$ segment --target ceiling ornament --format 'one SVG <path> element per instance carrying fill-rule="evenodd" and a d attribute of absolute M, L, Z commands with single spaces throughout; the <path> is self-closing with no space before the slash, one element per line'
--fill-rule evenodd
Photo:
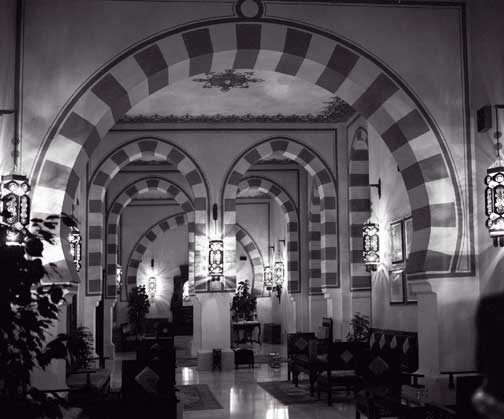
<path fill-rule="evenodd" d="M 203 84 L 202 88 L 219 88 L 222 92 L 226 92 L 233 88 L 250 88 L 249 83 L 254 83 L 263 82 L 263 79 L 255 78 L 253 77 L 254 73 L 253 71 L 249 71 L 241 73 L 233 69 L 228 69 L 223 72 L 212 72 L 206 73 L 206 78 L 196 78 L 192 80 Z"/>

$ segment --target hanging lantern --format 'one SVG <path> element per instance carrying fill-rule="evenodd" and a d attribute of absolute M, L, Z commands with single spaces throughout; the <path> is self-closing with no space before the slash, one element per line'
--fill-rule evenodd
<path fill-rule="evenodd" d="M 148 278 L 147 291 L 151 300 L 155 299 L 157 288 L 157 279 L 155 275 L 154 274 L 154 260 L 152 257 L 151 262 L 151 268 L 152 276 Z"/>
<path fill-rule="evenodd" d="M 271 290 L 273 286 L 273 271 L 271 267 L 270 266 L 266 266 L 264 269 L 264 285 L 267 290 Z"/>
<path fill-rule="evenodd" d="M 274 267 L 275 281 L 275 285 L 280 287 L 283 285 L 284 279 L 284 265 L 282 261 L 276 261 Z"/>
<path fill-rule="evenodd" d="M 487 216 L 486 225 L 493 240 L 494 246 L 504 247 L 504 162 L 501 155 L 501 150 L 502 146 L 500 142 L 500 138 L 502 134 L 499 129 L 498 109 L 503 109 L 502 105 L 495 105 L 496 130 L 493 137 L 496 139 L 496 150 L 497 160 L 487 170 L 487 174 L 485 178 L 485 183 L 487 186 L 485 190 L 485 212 Z"/>
<path fill-rule="evenodd" d="M 122 266 L 120 265 L 116 265 L 116 287 L 117 293 L 119 296 L 121 292 L 122 280 Z"/>
<path fill-rule="evenodd" d="M 21 244 L 24 238 L 24 233 L 26 228 L 30 222 L 30 213 L 31 203 L 28 194 L 31 189 L 26 176 L 15 174 L 1 176 L 2 210 L 3 213 L 2 220 L 11 230 L 7 233 L 6 244 Z"/>
<path fill-rule="evenodd" d="M 71 227 L 70 232 L 68 238 L 70 245 L 70 252 L 73 257 L 73 262 L 78 273 L 81 268 L 81 259 L 82 261 L 81 250 L 82 250 L 81 245 L 82 238 L 79 230 L 75 227 Z"/>
<path fill-rule="evenodd" d="M 209 244 L 209 274 L 213 279 L 217 279 L 223 275 L 224 265 L 224 260 L 223 256 L 224 250 L 223 240 L 211 240 Z"/>
<path fill-rule="evenodd" d="M 380 262 L 379 249 L 379 229 L 378 225 L 368 220 L 367 222 L 363 224 L 363 261 L 366 266 L 366 271 L 376 271 L 377 266 Z"/>

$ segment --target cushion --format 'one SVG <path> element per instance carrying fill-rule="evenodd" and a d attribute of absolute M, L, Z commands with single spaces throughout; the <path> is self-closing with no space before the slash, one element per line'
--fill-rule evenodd
<path fill-rule="evenodd" d="M 149 367 L 147 366 L 135 377 L 135 381 L 147 392 L 151 394 L 157 394 L 157 385 L 159 381 L 159 375 Z"/>
<path fill-rule="evenodd" d="M 382 375 L 384 373 L 390 369 L 389 365 L 383 358 L 379 356 L 375 356 L 371 361 L 368 366 L 368 369 L 376 376 Z"/>
<path fill-rule="evenodd" d="M 110 379 L 110 370 L 106 369 L 99 369 L 97 370 L 91 370 L 89 377 L 90 383 L 92 387 L 99 390 L 104 389 L 108 386 Z M 72 373 L 67 377 L 66 382 L 67 386 L 72 389 L 80 389 L 86 387 L 87 383 L 87 373 Z"/>

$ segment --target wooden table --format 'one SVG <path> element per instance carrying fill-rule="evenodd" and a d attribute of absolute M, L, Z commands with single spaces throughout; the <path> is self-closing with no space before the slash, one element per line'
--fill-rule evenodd
<path fill-rule="evenodd" d="M 257 343 L 261 345 L 261 326 L 260 322 L 256 321 L 239 321 L 237 322 L 232 322 L 232 336 L 233 346 L 237 346 L 239 344 L 248 342 L 253 343 Z M 256 336 L 254 338 L 254 333 L 257 328 Z"/>

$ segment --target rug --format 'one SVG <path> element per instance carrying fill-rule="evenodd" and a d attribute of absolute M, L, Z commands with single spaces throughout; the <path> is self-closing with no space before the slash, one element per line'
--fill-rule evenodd
<path fill-rule="evenodd" d="M 222 405 L 217 400 L 206 384 L 198 384 L 196 385 L 178 385 L 176 386 L 180 391 L 176 394 L 182 404 L 183 403 L 184 410 L 204 410 L 223 409 Z"/>
<path fill-rule="evenodd" d="M 297 388 L 291 381 L 282 381 L 258 382 L 257 384 L 279 401 L 285 405 L 312 403 L 318 403 L 327 404 L 327 396 L 324 391 L 321 395 L 321 400 L 317 400 L 317 396 L 316 389 L 313 398 L 310 394 L 309 380 L 300 380 Z M 338 392 L 333 389 L 333 402 L 347 402 L 351 401 L 351 397 L 345 392 Z"/>

